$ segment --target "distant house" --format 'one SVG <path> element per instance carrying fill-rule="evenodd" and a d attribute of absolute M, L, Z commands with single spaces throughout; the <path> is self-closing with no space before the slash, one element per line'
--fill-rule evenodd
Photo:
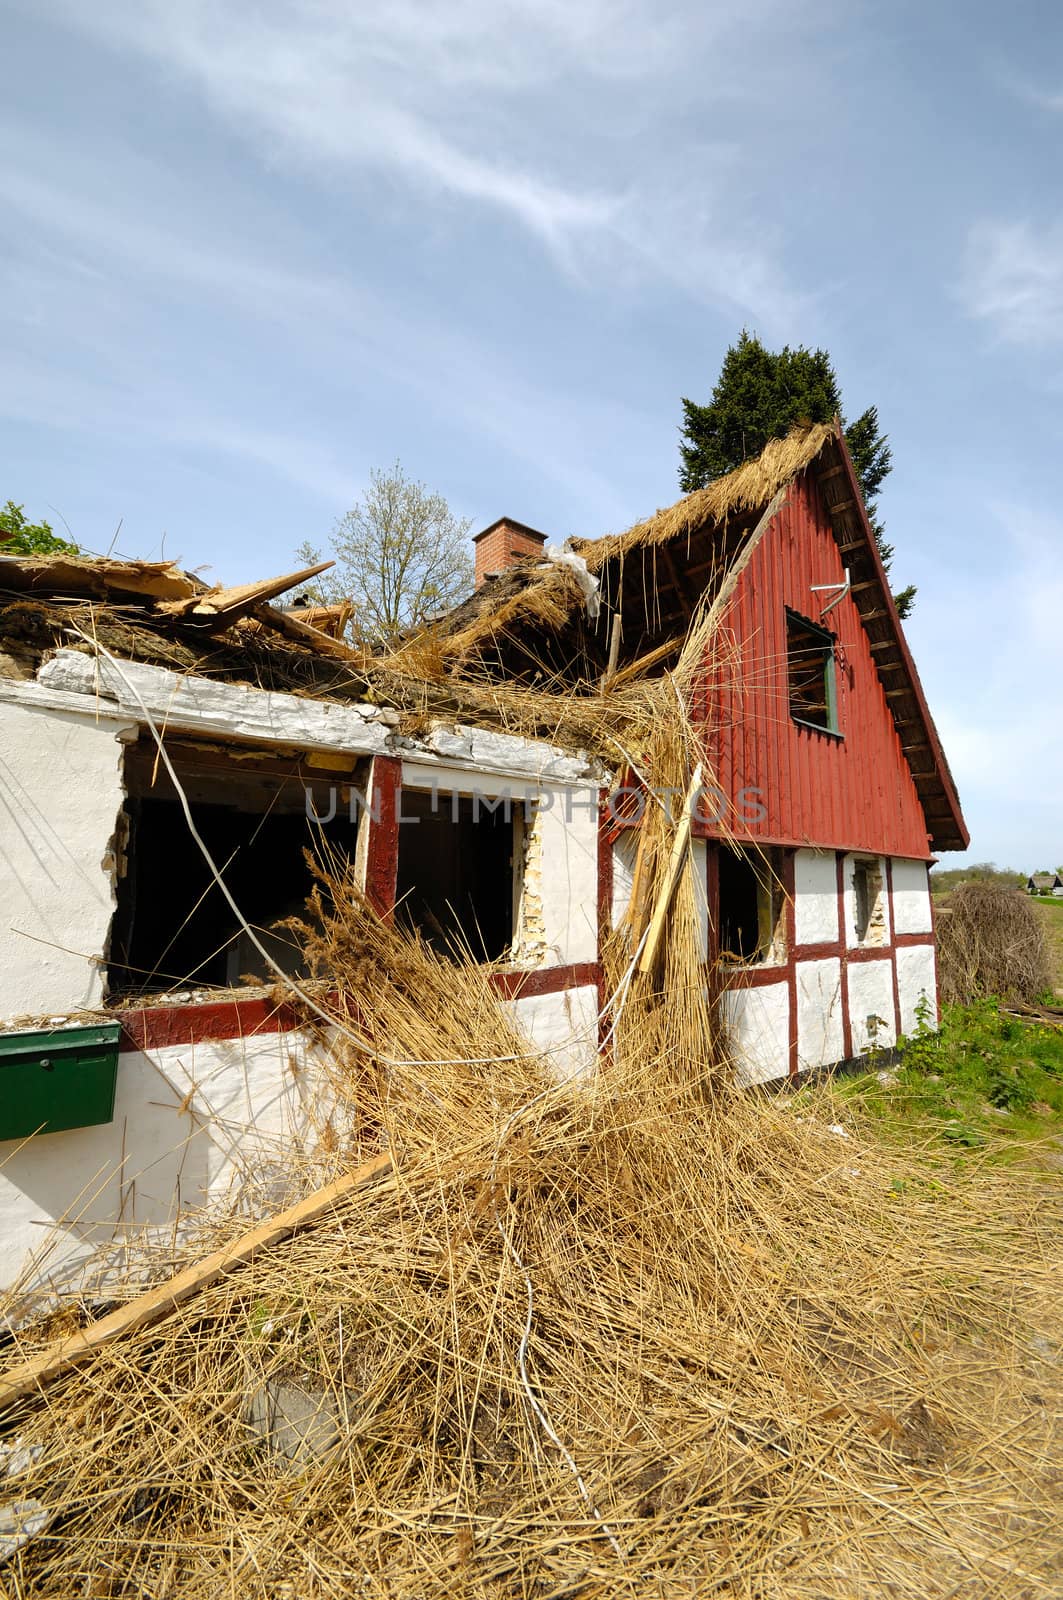
<path fill-rule="evenodd" d="M 1029 895 L 1046 895 L 1063 896 L 1063 879 L 1058 872 L 1053 873 L 1044 872 L 1032 874 L 1028 879 L 1026 887 Z"/>

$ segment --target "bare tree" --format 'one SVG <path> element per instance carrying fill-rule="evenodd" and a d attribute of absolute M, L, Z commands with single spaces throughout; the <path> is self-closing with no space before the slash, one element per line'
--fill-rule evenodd
<path fill-rule="evenodd" d="M 473 565 L 467 541 L 471 520 L 455 517 L 443 495 L 428 491 L 424 484 L 408 478 L 397 460 L 391 471 L 371 470 L 369 486 L 362 498 L 337 523 L 328 543 L 338 565 L 319 579 L 313 596 L 329 603 L 351 598 L 355 607 L 354 628 L 363 637 L 389 638 L 418 625 L 462 600 L 473 585 Z M 307 543 L 297 553 L 309 563 L 322 559 L 321 552 Z"/>

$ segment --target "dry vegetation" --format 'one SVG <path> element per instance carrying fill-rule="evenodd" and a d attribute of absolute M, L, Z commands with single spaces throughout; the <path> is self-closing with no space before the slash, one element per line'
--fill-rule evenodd
<path fill-rule="evenodd" d="M 688 877 L 681 884 L 655 971 L 633 976 L 630 942 L 621 934 L 609 955 L 615 1024 L 592 1082 L 566 1083 L 516 1035 L 480 969 L 453 965 L 383 924 L 343 885 L 310 949 L 326 988 L 359 995 L 357 1011 L 335 1011 L 333 1161 L 341 1166 L 390 1148 L 398 1179 L 347 1198 L 332 1217 L 216 1284 L 158 1327 L 115 1343 L 7 1417 L 7 1426 L 43 1452 L 19 1486 L 57 1512 L 54 1523 L 3 1571 L 11 1596 L 255 1597 L 376 1596 L 389 1599 L 726 1595 L 761 1600 L 895 1596 L 897 1600 L 1048 1600 L 1063 1584 L 1059 1465 L 1051 1433 L 1060 1402 L 1059 1224 L 1038 1177 L 992 1169 L 964 1175 L 886 1146 L 854 1117 L 843 1134 L 810 1105 L 734 1092 L 710 1021 Z M 337 1421 L 332 1445 L 294 1462 L 266 1445 L 247 1422 L 251 1397 L 278 1380 L 321 1398 Z M 663 683 L 646 759 L 658 782 L 684 781 L 692 754 L 671 683 Z M 646 858 L 650 908 L 667 869 L 671 827 L 652 811 Z"/>
<path fill-rule="evenodd" d="M 1052 986 L 1052 967 L 1044 927 L 1029 899 L 1023 892 L 980 880 L 972 880 L 958 886 L 938 910 L 937 925 L 939 979 L 943 1001 L 959 1005 L 987 997 L 1032 1003 Z"/>

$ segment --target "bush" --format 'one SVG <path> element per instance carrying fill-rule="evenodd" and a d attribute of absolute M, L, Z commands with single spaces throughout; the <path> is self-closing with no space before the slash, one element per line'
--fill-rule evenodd
<path fill-rule="evenodd" d="M 1033 1004 L 1052 983 L 1048 948 L 1040 920 L 1024 893 L 986 881 L 969 881 L 955 889 L 937 915 L 938 974 L 943 1001 L 962 1005 L 990 996 Z"/>

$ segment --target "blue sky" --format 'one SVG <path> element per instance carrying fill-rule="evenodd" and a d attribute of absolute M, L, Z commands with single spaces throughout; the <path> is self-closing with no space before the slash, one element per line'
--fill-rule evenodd
<path fill-rule="evenodd" d="M 139 555 L 166 554 L 230 582 L 282 571 L 303 539 L 319 544 L 377 467 L 397 459 L 481 526 L 504 512 L 558 536 L 612 532 L 677 496 L 679 397 L 707 398 L 726 348 L 745 324 L 771 343 L 823 344 L 832 354 L 850 415 L 875 402 L 895 453 L 881 508 L 896 554 L 893 577 L 921 590 L 908 632 L 963 798 L 976 858 L 1031 868 L 1063 864 L 1063 509 L 1057 480 L 1063 441 L 1063 16 L 1056 6 L 797 0 L 449 0 L 443 5 L 361 0 L 7 0 L 0 136 L 0 350 L 0 491 L 94 547 Z"/>

